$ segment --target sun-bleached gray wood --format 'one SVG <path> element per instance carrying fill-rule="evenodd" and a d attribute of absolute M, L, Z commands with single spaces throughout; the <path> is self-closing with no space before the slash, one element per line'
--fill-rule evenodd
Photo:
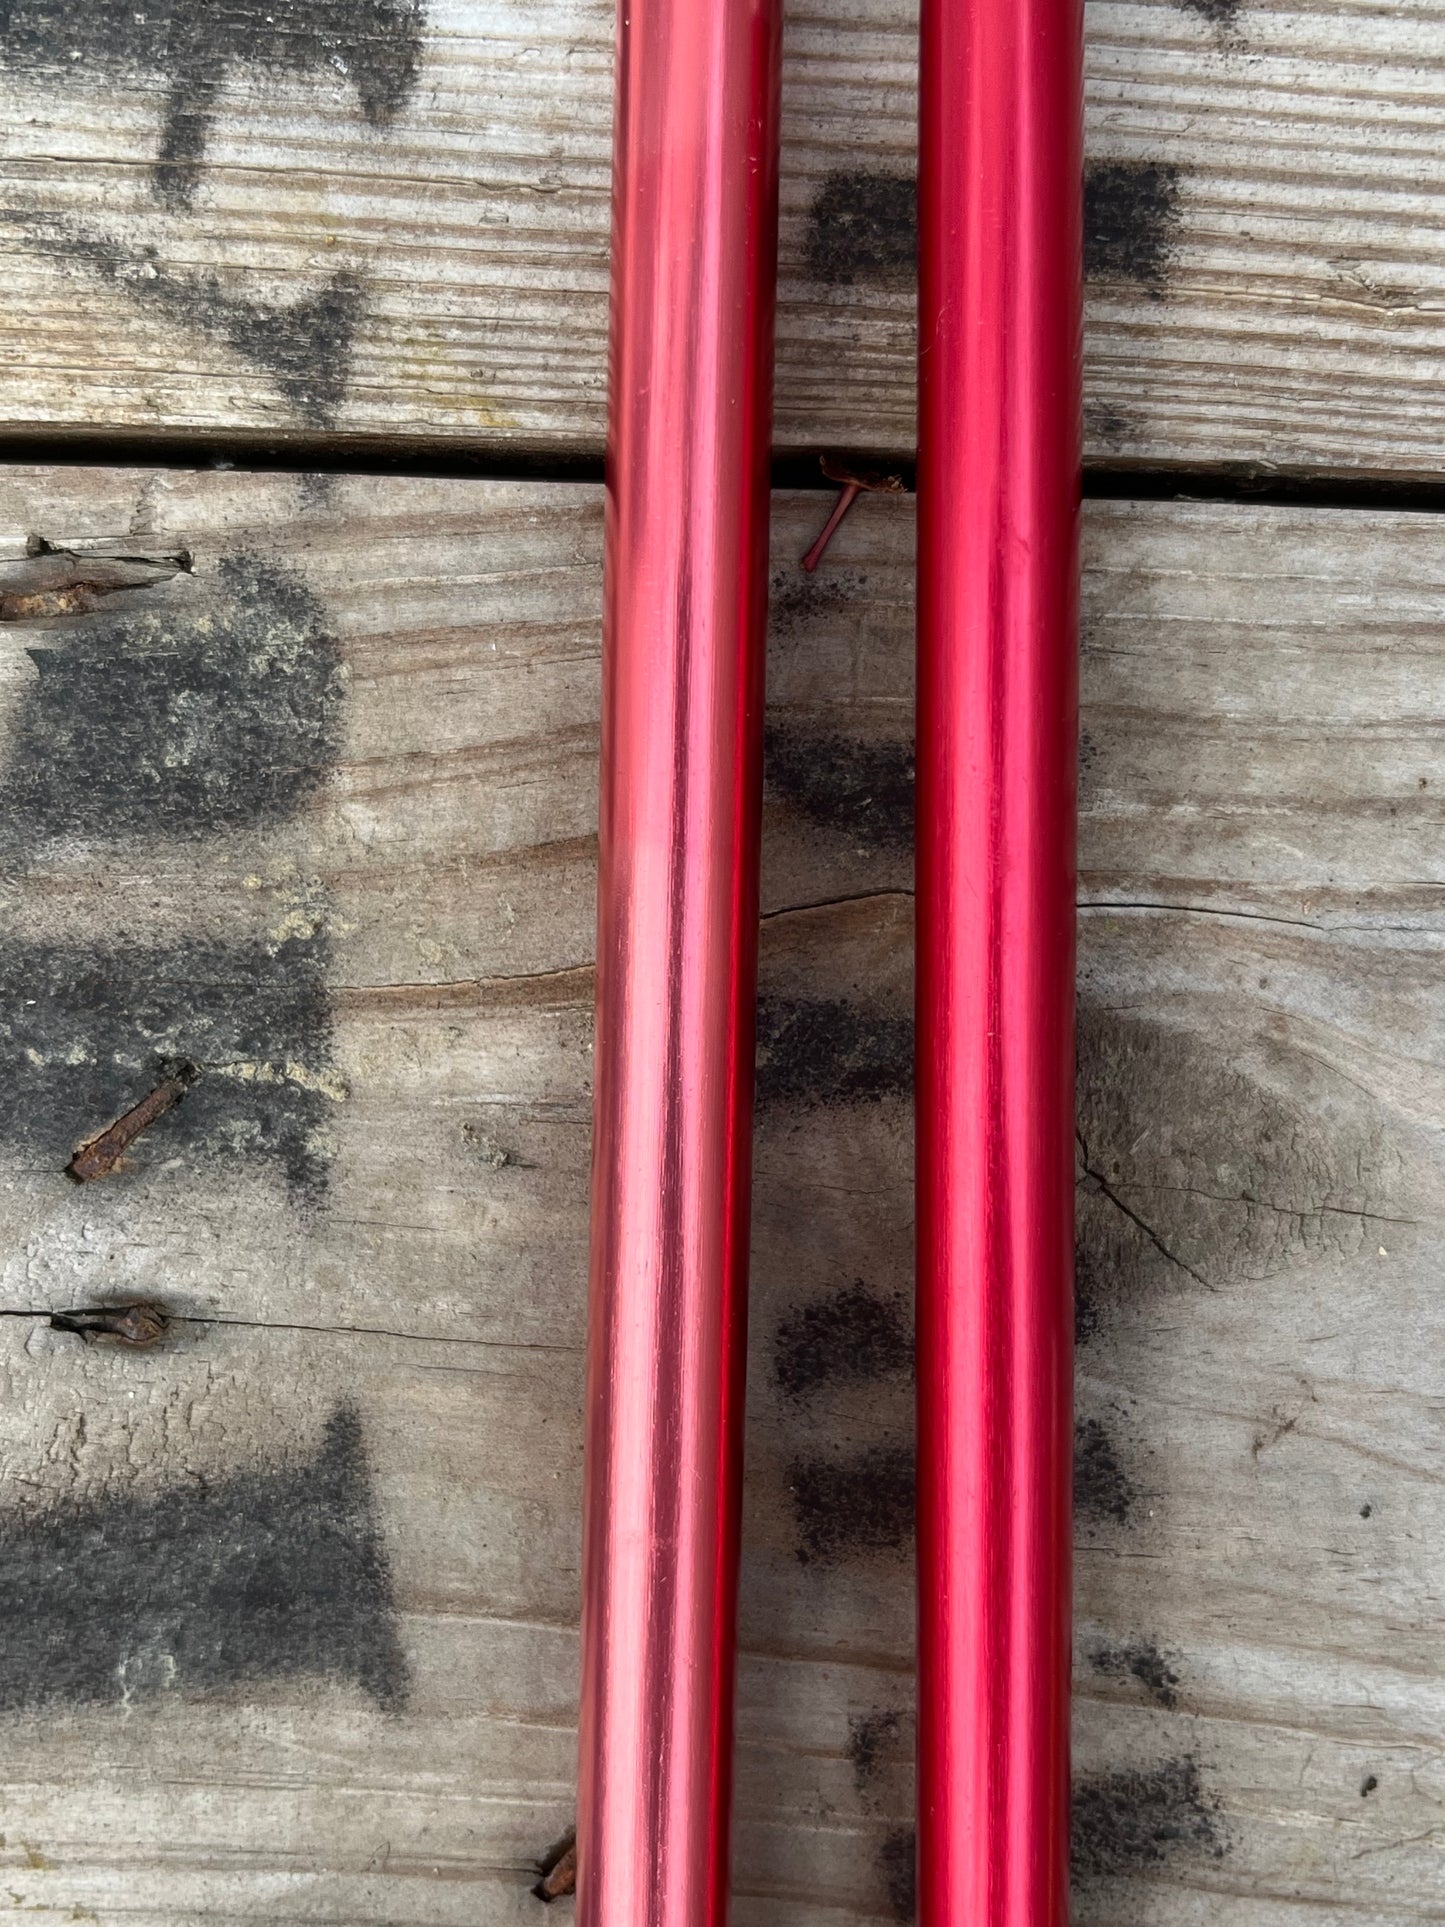
<path fill-rule="evenodd" d="M 0 141 L 3 425 L 8 432 L 349 438 L 557 455 L 598 452 L 603 434 L 612 9 L 607 0 L 430 0 L 415 37 L 355 27 L 305 60 L 285 9 L 246 0 L 210 12 L 187 65 L 144 38 L 121 50 L 56 0 L 24 0 L 0 43 L 10 109 Z M 1437 136 L 1445 21 L 1428 0 L 1090 0 L 1088 11 L 1088 150 L 1093 169 L 1087 345 L 1089 452 L 1098 461 L 1435 476 L 1445 427 L 1445 284 L 1438 218 L 1445 171 Z M 913 443 L 913 328 L 904 181 L 915 167 L 916 11 L 910 0 L 801 0 L 787 9 L 777 427 L 780 448 L 906 452 Z M 159 161 L 173 88 L 205 120 L 205 145 L 186 200 Z M 391 72 L 390 114 L 364 111 Z"/>
<path fill-rule="evenodd" d="M 354 1462 L 391 1576 L 403 1686 L 386 1706 L 343 1664 L 198 1680 L 143 1600 L 134 1631 L 89 1623 L 84 1574 L 34 1679 L 70 1678 L 79 1636 L 120 1657 L 111 1701 L 40 1700 L 0 1662 L 0 1893 L 55 1917 L 159 1927 L 246 1921 L 488 1927 L 541 1920 L 528 1869 L 570 1821 L 574 1734 L 600 522 L 597 491 L 530 485 L 48 469 L 11 473 L 0 490 L 0 594 L 25 581 L 27 536 L 77 555 L 75 579 L 145 575 L 78 617 L 0 625 L 0 780 L 11 782 L 46 649 L 68 662 L 129 648 L 226 619 L 226 558 L 251 557 L 307 591 L 341 666 L 340 729 L 320 780 L 283 819 L 193 834 L 110 827 L 6 842 L 3 949 L 310 942 L 323 932 L 331 1055 L 303 1036 L 298 1066 L 258 1049 L 251 1068 L 318 1087 L 325 1186 L 292 1196 L 274 1159 L 221 1155 L 183 1104 L 111 1180 L 80 1188 L 5 1125 L 0 1141 L 0 1541 L 93 1506 L 118 1529 L 153 1505 L 218 1528 L 324 1460 L 337 1409 L 355 1412 Z M 1441 1163 L 1439 747 L 1445 564 L 1431 518 L 1111 503 L 1086 516 L 1081 809 L 1079 1519 L 1077 1545 L 1077 1919 L 1091 1927 L 1394 1927 L 1439 1910 L 1442 1719 L 1437 1678 Z M 911 895 L 906 830 L 911 694 L 911 505 L 861 502 L 811 584 L 795 568 L 823 505 L 792 495 L 776 513 L 739 1775 L 736 1916 L 742 1927 L 840 1927 L 898 1917 L 911 1821 L 911 1578 L 907 1544 Z M 46 1314 L 129 1295 L 158 1299 L 178 1320 L 164 1345 L 136 1354 L 50 1329 Z M 828 1343 L 860 1284 L 873 1318 L 871 1347 Z M 120 715 L 107 770 L 144 765 L 145 722 Z M 163 1596 L 173 1549 L 144 1567 Z"/>

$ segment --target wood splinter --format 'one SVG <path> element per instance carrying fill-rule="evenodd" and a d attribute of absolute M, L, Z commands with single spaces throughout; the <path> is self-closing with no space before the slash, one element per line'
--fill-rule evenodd
<path fill-rule="evenodd" d="M 182 1064 L 169 1073 L 147 1096 L 96 1136 L 79 1147 L 65 1170 L 78 1183 L 86 1183 L 112 1174 L 117 1168 L 125 1152 L 145 1130 L 181 1101 L 198 1074 L 194 1065 Z"/>
<path fill-rule="evenodd" d="M 810 574 L 816 570 L 835 532 L 859 495 L 864 492 L 906 493 L 907 485 L 902 475 L 874 470 L 857 468 L 824 454 L 820 459 L 820 467 L 824 475 L 842 486 L 842 491 L 827 521 L 813 545 L 801 559 L 801 567 Z"/>

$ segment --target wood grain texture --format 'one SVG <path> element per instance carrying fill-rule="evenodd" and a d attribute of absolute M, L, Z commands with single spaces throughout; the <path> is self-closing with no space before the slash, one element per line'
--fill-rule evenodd
<path fill-rule="evenodd" d="M 110 584 L 89 613 L 0 625 L 0 788 L 4 788 L 0 1164 L 0 1895 L 47 1918 L 162 1927 L 253 1921 L 419 1927 L 540 1921 L 530 1867 L 569 1823 L 574 1749 L 600 515 L 596 491 L 557 487 L 51 470 L 10 473 L 0 493 L 0 571 L 23 593 L 27 535 L 74 556 L 69 576 Z M 1442 1157 L 1439 812 L 1445 566 L 1430 518 L 1094 504 L 1086 537 L 1080 985 L 1080 1293 L 1075 1916 L 1086 1927 L 1402 1927 L 1438 1914 L 1445 1730 L 1438 1677 Z M 862 502 L 814 580 L 796 571 L 821 503 L 787 496 L 776 503 L 735 1915 L 741 1927 L 862 1927 L 907 1917 L 911 1817 L 910 504 Z M 78 1188 L 63 1172 L 72 1143 L 120 1115 L 168 1052 L 198 1075 L 112 1178 Z M 130 1296 L 158 1300 L 175 1322 L 144 1352 L 54 1329 L 47 1315 Z"/>
<path fill-rule="evenodd" d="M 0 246 L 8 293 L 0 330 L 4 430 L 338 436 L 507 450 L 596 453 L 603 431 L 611 22 L 609 0 L 432 0 L 419 21 L 400 0 L 330 0 L 314 9 L 229 0 L 190 41 L 167 36 L 173 8 L 157 5 L 126 35 L 99 1 L 18 0 L 0 46 L 10 108 L 0 142 Z M 1434 0 L 1091 0 L 1088 10 L 1089 290 L 1087 341 L 1089 452 L 1096 461 L 1425 476 L 1439 473 L 1445 371 L 1445 285 L 1438 216 L 1445 175 L 1437 134 L 1445 26 Z M 908 450 L 914 438 L 909 188 L 914 162 L 915 11 L 909 0 L 803 0 L 787 9 L 777 440 L 781 447 Z M 164 161 L 188 140 L 198 160 Z"/>

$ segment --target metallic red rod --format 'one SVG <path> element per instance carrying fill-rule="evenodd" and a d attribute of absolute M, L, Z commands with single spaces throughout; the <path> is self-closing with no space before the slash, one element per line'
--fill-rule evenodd
<path fill-rule="evenodd" d="M 781 0 L 619 0 L 607 507 L 596 1056 L 578 1829 L 578 1927 L 724 1927 L 727 1900 L 756 976 Z"/>
<path fill-rule="evenodd" d="M 919 1927 L 1066 1927 L 1068 1912 L 1073 1115 L 1073 1030 L 1077 564 L 1080 453 L 1082 0 L 923 0 L 921 49 L 917 1062 L 919 1517 Z"/>

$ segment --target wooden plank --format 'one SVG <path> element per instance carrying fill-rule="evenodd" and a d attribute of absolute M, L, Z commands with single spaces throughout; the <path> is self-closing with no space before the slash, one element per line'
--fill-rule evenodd
<path fill-rule="evenodd" d="M 380 0 L 352 11 L 240 0 L 205 11 L 189 40 L 167 40 L 168 8 L 130 17 L 95 4 L 16 0 L 0 43 L 8 93 L 0 247 L 9 293 L 0 325 L 5 430 L 444 439 L 485 450 L 597 453 L 603 430 L 611 0 L 561 0 L 543 10 L 514 0 Z M 1445 24 L 1432 0 L 1091 0 L 1088 17 L 1090 291 L 1087 340 L 1090 456 L 1095 460 L 1408 475 L 1438 474 L 1445 386 L 1445 281 L 1437 227 L 1445 170 L 1436 136 Z M 788 7 L 777 436 L 781 448 L 909 449 L 913 434 L 911 223 L 916 47 L 912 0 L 801 1 Z"/>
<path fill-rule="evenodd" d="M 92 606 L 0 625 L 2 1120 L 0 1124 L 0 1893 L 53 1917 L 165 1927 L 244 1921 L 429 1926 L 535 1920 L 531 1865 L 571 1818 L 585 1245 L 599 498 L 590 488 L 56 470 L 10 472 L 0 493 L 0 607 Z M 1442 1717 L 1436 1674 L 1442 1076 L 1438 835 L 1444 567 L 1432 518 L 1098 503 L 1087 517 L 1082 824 L 1076 1918 L 1087 1927 L 1421 1922 L 1438 1914 Z M 849 1927 L 907 1917 L 911 1814 L 909 886 L 910 504 L 863 502 L 814 580 L 795 569 L 820 505 L 805 495 L 777 503 L 736 1868 L 740 1927 Z M 111 1178 L 77 1187 L 65 1161 L 179 1059 L 197 1078 Z M 159 1302 L 174 1323 L 143 1351 L 53 1327 L 49 1317 L 135 1296 Z"/>

